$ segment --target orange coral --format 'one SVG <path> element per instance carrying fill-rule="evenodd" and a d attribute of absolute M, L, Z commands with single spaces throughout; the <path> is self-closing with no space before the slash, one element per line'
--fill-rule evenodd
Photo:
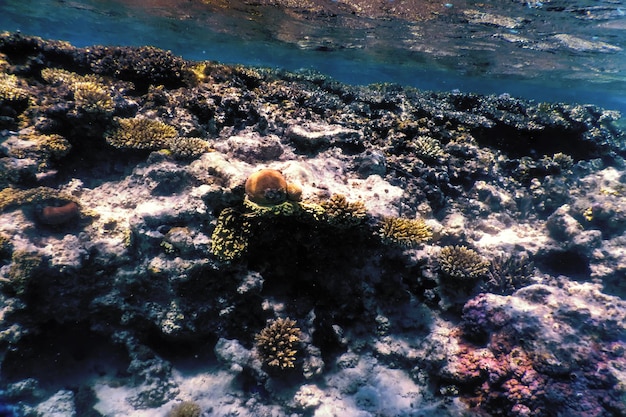
<path fill-rule="evenodd" d="M 274 205 L 282 203 L 288 199 L 291 201 L 300 201 L 303 188 L 295 184 L 287 182 L 281 172 L 271 169 L 263 169 L 250 175 L 246 181 L 245 186 L 245 191 L 247 196 L 252 202 L 262 205 Z"/>

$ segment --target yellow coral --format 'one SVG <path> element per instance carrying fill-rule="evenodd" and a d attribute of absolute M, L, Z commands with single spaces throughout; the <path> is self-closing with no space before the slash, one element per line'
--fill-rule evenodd
<path fill-rule="evenodd" d="M 300 206 L 297 202 L 285 201 L 279 204 L 271 205 L 264 205 L 258 204 L 252 201 L 246 196 L 244 199 L 244 207 L 250 211 L 249 217 L 278 216 L 292 216 L 300 212 Z"/>
<path fill-rule="evenodd" d="M 280 318 L 273 321 L 255 336 L 257 350 L 261 358 L 266 365 L 283 370 L 289 368 L 293 368 L 296 359 L 297 347 L 301 340 L 301 330 L 296 326 L 297 322 L 288 318 L 284 319 Z"/>
<path fill-rule="evenodd" d="M 86 113 L 109 115 L 113 113 L 115 106 L 110 94 L 106 91 L 104 87 L 96 83 L 89 81 L 84 81 L 82 82 L 76 82 L 72 87 L 74 94 L 74 98 L 77 109 Z"/>
<path fill-rule="evenodd" d="M 142 118 L 121 118 L 116 120 L 117 125 L 116 129 L 107 133 L 106 138 L 107 143 L 117 148 L 147 149 L 156 150 L 169 147 L 171 140 L 178 134 L 174 127 L 157 120 Z"/>
<path fill-rule="evenodd" d="M 413 142 L 415 149 L 416 154 L 420 157 L 425 159 L 432 160 L 436 160 L 446 155 L 443 150 L 439 141 L 431 137 L 427 136 L 419 136 Z"/>
<path fill-rule="evenodd" d="M 18 295 L 25 293 L 31 279 L 34 275 L 36 271 L 41 265 L 42 261 L 41 256 L 24 251 L 15 251 L 12 256 L 12 263 L 7 273 L 7 277 L 14 292 Z"/>
<path fill-rule="evenodd" d="M 85 82 L 98 83 L 104 82 L 102 78 L 96 75 L 90 74 L 86 75 L 82 75 L 62 69 L 56 68 L 44 68 L 41 72 L 42 79 L 48 83 L 54 85 L 59 85 L 63 84 L 71 86 L 77 83 Z"/>
<path fill-rule="evenodd" d="M 360 201 L 353 202 L 349 202 L 345 196 L 340 194 L 333 194 L 330 199 L 325 201 L 320 204 L 322 208 L 324 208 L 329 224 L 338 227 L 351 227 L 360 224 L 365 220 L 367 213 L 364 203 Z"/>
<path fill-rule="evenodd" d="M 485 275 L 488 271 L 491 262 L 484 259 L 475 251 L 464 246 L 447 246 L 441 249 L 438 259 L 440 268 L 445 277 L 451 278 L 457 280 L 473 280 Z"/>
<path fill-rule="evenodd" d="M 28 102 L 30 97 L 27 91 L 19 86 L 18 78 L 14 75 L 4 74 L 0 74 L 0 102 Z"/>
<path fill-rule="evenodd" d="M 246 219 L 241 214 L 230 208 L 226 208 L 219 215 L 216 226 L 212 234 L 211 247 L 211 252 L 220 259 L 224 261 L 231 261 L 239 258 L 247 251 L 250 232 L 250 226 Z"/>
<path fill-rule="evenodd" d="M 202 411 L 200 406 L 196 403 L 191 401 L 184 401 L 174 406 L 167 414 L 166 417 L 199 417 Z"/>
<path fill-rule="evenodd" d="M 411 219 L 395 217 L 388 217 L 383 219 L 379 232 L 382 242 L 386 244 L 406 248 L 411 248 L 429 240 L 432 238 L 432 232 L 429 226 L 421 219 Z"/>
<path fill-rule="evenodd" d="M 200 138 L 185 138 L 181 137 L 171 141 L 170 149 L 176 158 L 185 159 L 193 159 L 198 157 L 205 153 L 212 151 L 207 141 Z"/>
<path fill-rule="evenodd" d="M 25 190 L 20 190 L 11 187 L 0 190 L 0 212 L 12 207 L 27 204 L 31 204 L 47 200 L 53 200 L 76 201 L 76 199 L 72 196 L 47 187 L 38 187 Z"/>

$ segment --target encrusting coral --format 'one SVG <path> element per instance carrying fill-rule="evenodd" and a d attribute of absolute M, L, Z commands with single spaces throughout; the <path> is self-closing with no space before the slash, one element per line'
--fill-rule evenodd
<path fill-rule="evenodd" d="M 294 367 L 299 344 L 301 340 L 301 330 L 296 326 L 297 322 L 286 317 L 285 319 L 279 318 L 270 323 L 255 336 L 257 352 L 265 365 L 282 370 Z"/>
<path fill-rule="evenodd" d="M 108 132 L 106 136 L 106 141 L 112 146 L 118 148 L 157 150 L 165 148 L 169 148 L 171 140 L 176 137 L 177 132 L 174 127 L 157 120 L 142 118 L 118 118 L 116 121 L 117 127 L 113 130 Z"/>
<path fill-rule="evenodd" d="M 464 280 L 473 281 L 485 275 L 488 271 L 490 262 L 481 257 L 477 252 L 464 246 L 446 246 L 441 249 L 438 259 L 440 269 L 444 277 L 449 278 L 455 281 Z"/>
<path fill-rule="evenodd" d="M 382 221 L 379 231 L 379 236 L 384 244 L 406 248 L 412 248 L 431 239 L 433 235 L 429 226 L 425 223 L 423 219 L 411 219 L 395 217 L 385 217 Z"/>

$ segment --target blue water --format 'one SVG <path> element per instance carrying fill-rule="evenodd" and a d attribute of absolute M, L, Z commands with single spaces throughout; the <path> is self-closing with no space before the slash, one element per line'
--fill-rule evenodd
<path fill-rule="evenodd" d="M 590 103 L 626 112 L 626 65 L 626 51 L 612 54 L 576 53 L 559 51 L 537 53 L 544 67 L 530 65 L 514 75 L 502 69 L 507 59 L 532 60 L 534 55 L 515 44 L 498 43 L 476 52 L 461 53 L 455 68 L 455 57 L 442 58 L 401 48 L 394 40 L 394 27 L 379 28 L 369 33 L 357 30 L 350 32 L 329 31 L 315 34 L 342 43 L 364 41 L 368 36 L 376 38 L 377 46 L 359 45 L 354 48 L 321 48 L 304 49 L 293 42 L 282 41 L 267 23 L 243 18 L 239 15 L 221 15 L 195 7 L 186 16 L 181 9 L 144 11 L 112 1 L 92 1 L 74 2 L 33 0 L 29 1 L 0 0 L 0 29 L 68 41 L 77 46 L 87 46 L 95 44 L 124 45 L 155 45 L 192 60 L 212 60 L 228 63 L 284 68 L 290 70 L 313 69 L 346 83 L 361 84 L 392 82 L 428 90 L 474 92 L 486 94 L 508 94 L 533 100 Z M 441 42 L 441 49 L 461 50 L 473 41 L 471 34 L 464 38 L 457 26 L 454 36 L 432 39 L 432 43 Z M 617 29 L 607 30 L 613 43 L 625 44 L 623 23 L 617 19 Z M 588 75 L 579 69 L 596 61 L 611 76 L 598 78 L 597 69 L 589 68 Z M 544 63 L 554 58 L 564 70 L 555 71 Z M 567 72 L 568 66 L 578 70 L 574 75 Z M 428 24 L 423 24 L 424 31 L 428 34 Z M 356 38 L 346 40 L 346 35 Z M 406 29 L 398 26 L 398 31 Z"/>

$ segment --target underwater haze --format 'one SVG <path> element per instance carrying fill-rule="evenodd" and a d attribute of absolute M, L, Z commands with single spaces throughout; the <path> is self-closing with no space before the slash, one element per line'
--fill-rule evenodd
<path fill-rule="evenodd" d="M 118 45 L 154 45 L 190 59 L 282 68 L 289 70 L 312 69 L 351 84 L 390 82 L 431 90 L 473 92 L 488 94 L 507 94 L 543 101 L 587 102 L 618 110 L 626 110 L 626 70 L 626 10 L 621 1 L 564 0 L 540 1 L 453 1 L 449 3 L 363 0 L 350 7 L 350 2 L 320 1 L 282 7 L 280 2 L 265 2 L 175 1 L 28 1 L 4 0 L 0 6 L 0 28 L 48 38 L 66 40 L 77 46 L 97 44 Z M 411 3 L 417 11 L 395 9 L 404 3 Z"/>

